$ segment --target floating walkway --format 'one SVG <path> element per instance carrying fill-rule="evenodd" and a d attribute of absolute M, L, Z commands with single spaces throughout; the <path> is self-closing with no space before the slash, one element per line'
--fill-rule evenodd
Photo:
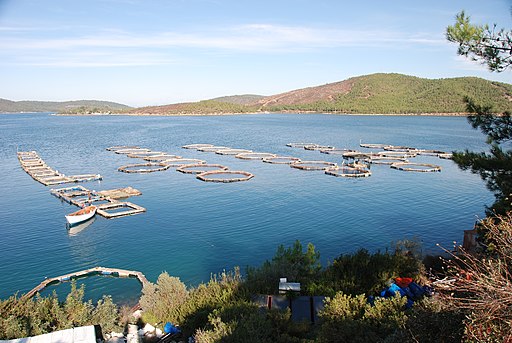
<path fill-rule="evenodd" d="M 130 202 L 123 201 L 123 202 L 117 200 L 117 199 L 124 198 L 133 194 L 140 195 L 140 192 L 130 187 L 124 189 L 99 192 L 92 190 L 90 190 L 82 186 L 77 186 L 73 187 L 69 187 L 50 190 L 51 194 L 68 203 L 79 207 L 83 207 L 90 204 L 97 206 L 97 214 L 109 219 L 133 215 L 146 212 L 145 208 Z M 108 196 L 104 194 L 113 194 L 113 196 Z"/>
<path fill-rule="evenodd" d="M 98 267 L 100 266 L 88 269 L 67 274 L 51 278 L 47 278 L 37 286 L 25 294 L 20 298 L 25 299 L 29 299 L 44 290 L 47 286 L 60 283 L 65 282 L 82 277 L 97 275 L 112 276 L 126 278 L 137 278 L 143 287 L 149 284 L 149 282 L 143 273 L 138 271 L 133 271 L 121 269 L 114 268 Z"/>
<path fill-rule="evenodd" d="M 48 166 L 39 156 L 36 151 L 28 151 L 24 152 L 18 152 L 17 156 L 23 170 L 35 180 L 46 186 L 70 183 L 74 183 L 101 180 L 103 177 L 99 174 L 84 174 L 67 176 Z"/>

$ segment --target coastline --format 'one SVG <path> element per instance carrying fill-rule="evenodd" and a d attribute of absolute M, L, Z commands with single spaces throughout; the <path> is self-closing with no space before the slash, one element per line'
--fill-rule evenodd
<path fill-rule="evenodd" d="M 342 116 L 421 116 L 458 117 L 467 117 L 469 113 L 454 112 L 454 113 L 408 113 L 345 113 L 329 112 L 307 111 L 281 111 L 277 112 L 257 111 L 259 112 L 217 113 L 142 113 L 144 112 L 136 113 L 93 113 L 87 114 L 65 113 L 57 113 L 51 114 L 57 116 L 139 116 L 156 117 L 160 116 L 163 117 L 167 116 L 171 117 L 186 116 L 226 116 L 249 115 L 287 114 L 291 115 L 298 114 L 309 114 L 314 115 L 316 114 Z"/>

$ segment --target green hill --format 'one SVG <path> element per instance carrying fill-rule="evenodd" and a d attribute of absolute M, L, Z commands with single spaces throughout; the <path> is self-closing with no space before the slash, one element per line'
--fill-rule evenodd
<path fill-rule="evenodd" d="M 338 83 L 304 89 L 278 95 L 260 100 L 259 105 L 269 111 L 287 111 L 292 110 L 353 113 L 382 113 L 386 114 L 415 113 L 458 113 L 465 112 L 464 96 L 470 96 L 476 103 L 491 105 L 496 112 L 512 111 L 512 85 L 508 84 L 490 81 L 474 77 L 469 77 L 442 79 L 428 79 L 398 74 L 374 74 L 354 78 Z M 300 101 L 291 101 L 298 98 L 297 92 L 300 96 Z"/>
<path fill-rule="evenodd" d="M 265 96 L 250 94 L 246 94 L 242 95 L 237 95 L 220 97 L 212 99 L 211 100 L 215 101 L 228 103 L 235 104 L 248 105 L 253 104 L 258 101 L 265 97 Z"/>
<path fill-rule="evenodd" d="M 107 101 L 89 100 L 70 101 L 62 102 L 32 101 L 12 101 L 4 99 L 0 99 L 0 112 L 7 113 L 32 112 L 49 112 L 72 113 L 84 113 L 88 111 L 95 112 L 117 112 L 130 109 L 131 107 L 121 104 Z"/>
<path fill-rule="evenodd" d="M 465 104 L 463 100 L 465 96 L 471 97 L 476 103 L 484 105 L 489 104 L 497 112 L 512 111 L 512 85 L 473 77 L 450 78 L 444 79 L 429 79 L 397 74 L 373 74 L 348 79 L 344 81 L 313 87 L 306 88 L 266 97 L 252 96 L 241 96 L 225 97 L 192 103 L 177 104 L 133 109 L 131 113 L 160 114 L 211 114 L 261 112 L 287 112 L 299 111 L 374 114 L 407 114 L 432 113 L 457 114 L 465 112 Z"/>

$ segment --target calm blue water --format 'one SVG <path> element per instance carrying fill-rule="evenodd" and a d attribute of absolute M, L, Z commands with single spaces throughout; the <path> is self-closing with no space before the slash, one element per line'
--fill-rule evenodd
<path fill-rule="evenodd" d="M 238 266 L 256 265 L 273 256 L 278 244 L 290 245 L 296 238 L 304 243 L 313 242 L 320 252 L 324 263 L 344 253 L 364 247 L 371 250 L 384 249 L 393 241 L 414 236 L 422 241 L 425 252 L 437 252 L 436 243 L 449 247 L 453 240 L 462 240 L 462 230 L 471 228 L 477 216 L 484 217 L 484 205 L 492 205 L 493 197 L 478 176 L 459 170 L 452 161 L 420 156 L 416 160 L 443 166 L 442 173 L 410 173 L 393 170 L 386 166 L 372 165 L 373 176 L 363 179 L 333 178 L 320 172 L 295 170 L 287 166 L 240 160 L 233 157 L 181 149 L 184 144 L 206 143 L 296 156 L 306 160 L 323 160 L 340 162 L 339 157 L 286 147 L 285 143 L 306 141 L 343 148 L 357 148 L 360 142 L 383 143 L 449 151 L 466 149 L 485 150 L 485 137 L 470 127 L 465 118 L 449 117 L 336 116 L 328 115 L 264 115 L 185 117 L 61 117 L 44 114 L 20 114 L 16 115 L 0 115 L 0 187 L 2 195 L 0 199 L 0 297 L 4 298 L 17 291 L 26 292 L 44 279 L 98 265 L 142 271 L 153 282 L 163 270 L 192 285 L 209 279 L 210 274 Z M 16 156 L 16 147 L 22 150 L 36 150 L 48 165 L 66 174 L 101 173 L 105 180 L 82 185 L 97 190 L 131 186 L 143 191 L 143 195 L 129 200 L 147 208 L 146 214 L 110 220 L 99 217 L 88 227 L 75 235 L 70 235 L 65 227 L 64 215 L 77 209 L 50 195 L 49 189 L 35 181 L 21 169 Z M 229 184 L 205 183 L 173 170 L 148 174 L 128 174 L 117 172 L 118 167 L 136 160 L 104 150 L 112 145 L 136 145 L 220 164 L 256 174 L 251 181 Z M 95 300 L 103 293 L 112 294 L 115 301 L 133 303 L 139 295 L 140 287 L 136 280 L 95 277 L 85 279 L 87 296 Z M 49 288 L 64 295 L 70 285 Z"/>

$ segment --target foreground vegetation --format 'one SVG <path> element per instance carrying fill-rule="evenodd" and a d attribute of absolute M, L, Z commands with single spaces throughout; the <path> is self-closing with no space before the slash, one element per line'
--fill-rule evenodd
<path fill-rule="evenodd" d="M 311 243 L 304 248 L 298 240 L 291 247 L 278 246 L 275 256 L 259 267 L 248 268 L 246 278 L 242 277 L 239 269 L 213 276 L 209 282 L 189 289 L 177 278 L 162 272 L 155 284 L 150 284 L 143 289 L 140 304 L 144 309 L 142 321 L 160 326 L 169 321 L 180 326 L 185 337 L 194 336 L 198 342 L 373 342 L 417 339 L 423 342 L 437 342 L 440 336 L 447 342 L 459 342 L 463 334 L 462 313 L 448 309 L 440 300 L 431 298 L 418 301 L 412 309 L 405 310 L 406 298 L 377 299 L 372 305 L 367 300 L 367 296 L 377 294 L 391 279 L 399 276 L 420 279 L 424 276 L 423 266 L 418 257 L 417 245 L 401 241 L 386 252 L 370 253 L 363 249 L 353 254 L 342 254 L 326 267 L 320 265 L 318 252 Z M 5 339 L 35 335 L 80 325 L 101 324 L 104 332 L 122 330 L 128 321 L 127 316 L 122 316 L 109 297 L 105 297 L 94 307 L 91 302 L 83 302 L 83 288 L 78 288 L 73 284 L 72 289 L 65 302 L 60 303 L 55 294 L 45 298 L 37 297 L 31 300 L 23 300 L 14 296 L 0 303 L 0 338 Z M 320 313 L 321 323 L 316 325 L 292 322 L 290 311 L 264 310 L 251 300 L 254 294 L 276 294 L 279 277 L 287 277 L 291 280 L 302 282 L 305 295 L 328 295 L 324 310 Z M 439 328 L 435 333 L 430 329 L 433 325 Z"/>

